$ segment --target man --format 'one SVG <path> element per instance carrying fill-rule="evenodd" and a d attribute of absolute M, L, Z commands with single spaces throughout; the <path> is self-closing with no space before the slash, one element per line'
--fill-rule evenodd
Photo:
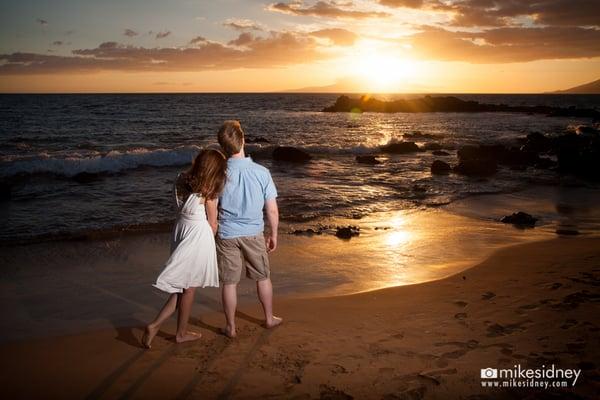
<path fill-rule="evenodd" d="M 282 319 L 274 316 L 272 309 L 272 287 L 268 254 L 276 249 L 278 224 L 277 192 L 269 171 L 264 167 L 253 162 L 251 158 L 244 155 L 244 134 L 239 121 L 225 121 L 218 133 L 218 142 L 228 157 L 227 180 L 222 194 L 219 200 L 219 226 L 216 242 L 219 272 L 219 278 L 222 285 L 222 299 L 226 320 L 225 335 L 231 338 L 236 336 L 235 316 L 237 304 L 237 287 L 244 266 L 246 270 L 246 277 L 256 281 L 258 297 L 263 307 L 266 328 L 272 328 L 281 324 Z M 263 208 L 265 209 L 269 229 L 266 235 L 263 234 L 264 227 Z"/>

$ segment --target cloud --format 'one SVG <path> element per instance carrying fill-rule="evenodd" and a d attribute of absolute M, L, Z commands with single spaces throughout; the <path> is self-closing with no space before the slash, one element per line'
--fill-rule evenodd
<path fill-rule="evenodd" d="M 473 63 L 502 63 L 523 62 L 546 59 L 570 59 L 600 57 L 600 30 L 593 28 L 569 27 L 509 27 L 493 28 L 477 32 L 456 32 L 434 27 L 423 27 L 422 31 L 412 35 L 407 38 L 417 55 L 422 58 L 450 61 L 465 61 Z"/>
<path fill-rule="evenodd" d="M 123 34 L 126 36 L 130 37 L 134 37 L 139 35 L 139 33 L 131 29 L 127 28 L 128 29 L 125 29 Z"/>
<path fill-rule="evenodd" d="M 323 29 L 311 32 L 311 35 L 318 37 L 326 38 L 330 40 L 333 44 L 341 46 L 350 46 L 354 44 L 358 37 L 355 33 L 352 32 L 345 29 L 337 28 L 332 28 L 328 29 Z"/>
<path fill-rule="evenodd" d="M 36 22 L 39 24 L 43 26 L 44 26 L 48 25 L 48 21 L 40 18 L 38 18 L 37 17 Z"/>
<path fill-rule="evenodd" d="M 201 36 L 197 36 L 190 40 L 189 44 L 193 45 L 204 42 L 207 42 L 207 39 Z"/>
<path fill-rule="evenodd" d="M 168 37 L 171 33 L 171 31 L 160 31 L 162 32 L 158 32 L 155 37 L 156 39 L 160 39 Z"/>
<path fill-rule="evenodd" d="M 379 4 L 391 7 L 405 7 L 436 11 L 449 13 L 452 17 L 451 24 L 456 26 L 471 27 L 520 25 L 515 19 L 521 17 L 529 17 L 535 24 L 547 26 L 600 26 L 600 1 L 578 0 L 465 0 L 449 2 L 443 2 L 439 0 L 378 0 Z"/>
<path fill-rule="evenodd" d="M 348 8 L 353 3 L 337 3 L 333 1 L 318 1 L 311 6 L 305 6 L 302 1 L 294 1 L 287 3 L 282 2 L 271 4 L 266 9 L 271 11 L 300 16 L 310 16 L 340 19 L 353 19 L 384 18 L 392 16 L 385 12 L 365 11 Z"/>
<path fill-rule="evenodd" d="M 378 3 L 379 3 L 386 6 L 397 8 L 401 7 L 412 8 L 420 8 L 423 6 L 424 0 L 379 0 Z"/>
<path fill-rule="evenodd" d="M 125 45 L 114 42 L 104 42 L 96 48 L 73 50 L 73 56 L 64 56 L 30 53 L 0 54 L 0 75 L 16 74 L 35 74 L 89 72 L 112 70 L 125 71 L 183 71 L 226 70 L 244 68 L 269 68 L 306 63 L 331 57 L 319 50 L 319 45 L 313 37 L 304 34 L 289 32 L 271 32 L 265 37 L 257 37 L 245 32 L 238 37 L 233 46 L 207 41 L 198 43 L 198 47 L 187 47 L 181 48 L 163 47 L 149 48 Z"/>
<path fill-rule="evenodd" d="M 237 38 L 228 42 L 229 45 L 238 46 L 246 46 L 251 43 L 255 40 L 254 36 L 250 33 L 249 32 L 245 32 L 240 34 Z"/>
<path fill-rule="evenodd" d="M 259 31 L 263 31 L 264 29 L 261 24 L 254 21 L 247 19 L 243 19 L 231 18 L 223 21 L 223 26 L 224 26 L 240 31 L 250 30 Z"/>

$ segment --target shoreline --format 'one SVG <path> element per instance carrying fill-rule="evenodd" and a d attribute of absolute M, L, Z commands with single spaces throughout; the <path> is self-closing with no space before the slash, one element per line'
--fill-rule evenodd
<path fill-rule="evenodd" d="M 173 319 L 164 326 L 151 351 L 142 351 L 135 345 L 141 332 L 138 328 L 116 328 L 48 339 L 36 339 L 2 345 L 4 357 L 2 380 L 8 392 L 18 398 L 33 396 L 79 398 L 89 395 L 95 398 L 110 398 L 125 394 L 139 398 L 174 398 L 180 395 L 200 395 L 207 398 L 220 397 L 251 398 L 267 395 L 293 397 L 353 396 L 357 398 L 381 398 L 386 395 L 433 399 L 481 394 L 493 398 L 522 397 L 535 391 L 519 389 L 491 391 L 479 385 L 479 368 L 502 367 L 515 363 L 530 365 L 553 362 L 564 368 L 580 366 L 583 370 L 581 381 L 568 393 L 590 399 L 597 389 L 598 367 L 594 362 L 599 356 L 598 327 L 593 317 L 600 298 L 597 287 L 600 256 L 600 238 L 580 237 L 555 239 L 518 245 L 496 251 L 490 258 L 460 273 L 439 280 L 342 296 L 302 299 L 279 298 L 275 309 L 286 318 L 285 326 L 269 331 L 259 327 L 258 304 L 242 305 L 239 317 L 239 339 L 232 341 L 214 333 L 223 320 L 219 312 L 206 313 L 192 320 L 193 329 L 202 331 L 206 339 L 183 346 L 174 346 L 168 337 L 175 327 Z M 34 387 L 27 384 L 31 380 L 43 383 Z M 77 382 L 69 382 L 74 371 L 78 377 Z"/>
<path fill-rule="evenodd" d="M 334 226 L 360 225 L 360 235 L 349 240 L 337 238 L 334 230 L 322 235 L 296 235 L 280 234 L 279 250 L 271 255 L 274 288 L 276 297 L 310 298 L 372 291 L 378 289 L 442 279 L 480 263 L 494 251 L 511 245 L 559 237 L 554 231 L 559 228 L 579 229 L 581 239 L 596 236 L 600 228 L 600 212 L 597 206 L 595 191 L 585 192 L 575 189 L 576 196 L 562 188 L 543 191 L 537 188 L 515 194 L 476 196 L 444 207 L 415 209 L 373 214 L 361 219 L 331 219 L 323 223 Z M 4 303 L 6 319 L 0 324 L 0 344 L 19 339 L 62 335 L 138 324 L 151 317 L 164 301 L 165 294 L 151 287 L 169 253 L 170 232 L 127 235 L 105 239 L 37 243 L 24 246 L 3 247 L 3 257 L 0 263 L 0 299 Z M 498 222 L 501 217 L 517 210 L 528 211 L 540 218 L 539 225 L 532 229 L 520 229 Z M 219 289 L 209 288 L 198 292 L 195 307 L 195 313 L 220 311 Z M 238 290 L 240 304 L 255 302 L 255 289 L 250 281 L 243 279 Z M 290 229 L 310 226 L 289 225 Z"/>

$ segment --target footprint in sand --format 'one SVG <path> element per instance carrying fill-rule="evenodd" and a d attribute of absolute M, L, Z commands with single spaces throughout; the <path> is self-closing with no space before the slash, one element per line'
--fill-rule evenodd
<path fill-rule="evenodd" d="M 495 323 L 487 327 L 488 332 L 486 336 L 491 337 L 496 337 L 503 336 L 511 334 L 515 332 L 525 331 L 527 328 L 523 326 L 533 322 L 530 320 L 525 320 L 520 322 L 510 324 L 502 325 Z"/>
<path fill-rule="evenodd" d="M 461 312 L 463 313 L 458 313 L 454 315 L 454 318 L 462 321 L 468 317 L 467 313 Z"/>
<path fill-rule="evenodd" d="M 460 300 L 458 301 L 454 301 L 453 305 L 454 304 L 458 306 L 463 308 L 467 306 L 468 304 L 467 302 Z"/>
<path fill-rule="evenodd" d="M 496 294 L 490 291 L 486 292 L 480 297 L 484 300 L 489 300 L 497 296 L 496 295 Z"/>
<path fill-rule="evenodd" d="M 348 370 L 343 366 L 338 364 L 334 364 L 331 369 L 331 373 L 334 375 L 340 374 L 344 374 L 348 373 Z"/>
<path fill-rule="evenodd" d="M 443 359 L 457 359 L 463 356 L 472 350 L 478 347 L 479 342 L 475 340 L 470 340 L 467 342 L 442 342 L 433 344 L 436 346 L 455 346 L 459 348 L 459 349 L 452 351 L 444 353 L 440 356 Z"/>
<path fill-rule="evenodd" d="M 560 303 L 552 305 L 553 309 L 561 311 L 568 310 L 572 310 L 579 307 L 579 305 L 586 303 L 593 303 L 600 302 L 600 293 L 593 293 L 587 290 L 583 290 L 576 292 L 572 293 L 564 297 Z"/>
<path fill-rule="evenodd" d="M 320 399 L 325 400 L 325 399 L 330 400 L 352 400 L 353 396 L 350 395 L 341 390 L 329 385 L 321 384 L 320 387 Z"/>
<path fill-rule="evenodd" d="M 578 323 L 578 321 L 574 319 L 567 319 L 564 324 L 559 327 L 562 329 L 569 329 L 577 325 Z"/>

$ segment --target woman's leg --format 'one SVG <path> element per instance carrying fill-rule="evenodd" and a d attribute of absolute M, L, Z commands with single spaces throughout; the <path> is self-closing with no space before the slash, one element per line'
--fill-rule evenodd
<path fill-rule="evenodd" d="M 177 331 L 176 338 L 176 342 L 179 343 L 195 340 L 200 338 L 201 335 L 193 332 L 188 332 L 187 329 L 189 318 L 190 316 L 195 294 L 195 288 L 191 287 L 189 288 L 184 290 L 184 291 L 179 302 L 178 315 Z"/>
<path fill-rule="evenodd" d="M 151 347 L 151 343 L 156 334 L 157 334 L 161 324 L 173 314 L 177 307 L 179 294 L 177 293 L 172 293 L 169 297 L 160 311 L 154 320 L 146 326 L 145 332 L 142 340 L 144 347 L 149 348 Z"/>

